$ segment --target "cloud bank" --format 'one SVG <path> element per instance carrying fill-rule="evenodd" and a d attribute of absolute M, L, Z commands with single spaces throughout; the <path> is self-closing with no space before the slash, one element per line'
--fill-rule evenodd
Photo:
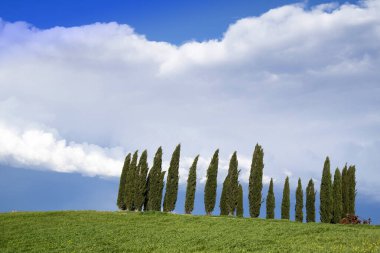
<path fill-rule="evenodd" d="M 33 168 L 42 167 L 56 171 L 77 172 L 88 175 L 117 176 L 120 172 L 120 162 L 127 151 L 147 148 L 151 157 L 160 144 L 164 147 L 164 160 L 168 161 L 176 143 L 182 143 L 184 157 L 181 172 L 181 182 L 185 181 L 192 158 L 198 153 L 202 155 L 200 177 L 201 182 L 213 151 L 220 148 L 225 170 L 230 155 L 237 149 L 242 170 L 242 180 L 246 182 L 253 148 L 257 142 L 263 145 L 265 154 L 265 174 L 282 184 L 285 176 L 290 174 L 294 184 L 299 175 L 303 180 L 320 177 L 324 159 L 328 154 L 331 158 L 333 169 L 346 163 L 357 164 L 359 193 L 368 194 L 377 199 L 380 194 L 380 184 L 375 180 L 379 175 L 380 131 L 380 71 L 380 1 L 370 0 L 354 5 L 321 5 L 307 10 L 301 5 L 289 5 L 271 10 L 261 16 L 244 18 L 230 25 L 221 40 L 191 41 L 178 46 L 165 42 L 149 41 L 142 35 L 135 33 L 130 26 L 116 23 L 99 23 L 78 27 L 57 27 L 43 31 L 24 22 L 11 23 L 0 20 L 0 105 L 1 127 L 2 135 L 1 161 Z M 48 126 L 49 131 L 38 126 Z"/>

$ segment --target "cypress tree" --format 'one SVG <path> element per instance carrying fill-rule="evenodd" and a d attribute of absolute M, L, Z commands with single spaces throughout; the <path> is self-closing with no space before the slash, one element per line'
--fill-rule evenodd
<path fill-rule="evenodd" d="M 271 177 L 270 183 L 266 200 L 266 218 L 269 219 L 274 219 L 275 213 L 275 197 L 273 187 L 273 180 Z"/>
<path fill-rule="evenodd" d="M 152 182 L 153 172 L 152 167 L 149 171 L 146 181 L 145 199 L 144 202 L 144 211 L 149 211 L 150 209 L 150 205 L 149 207 L 150 201 L 149 202 L 150 196 L 150 191 Z"/>
<path fill-rule="evenodd" d="M 125 199 L 126 183 L 126 179 L 130 164 L 131 156 L 130 152 L 126 157 L 124 161 L 124 163 L 121 174 L 120 179 L 118 195 L 117 201 L 117 205 L 120 210 L 125 210 L 126 208 Z"/>
<path fill-rule="evenodd" d="M 347 173 L 348 177 L 348 213 L 351 214 L 355 214 L 355 208 L 356 190 L 356 177 L 355 172 L 356 174 L 356 170 L 355 166 L 349 166 Z"/>
<path fill-rule="evenodd" d="M 326 223 L 330 223 L 332 220 L 333 203 L 332 192 L 332 186 L 330 168 L 330 161 L 328 156 L 325 161 L 323 171 L 320 190 L 320 218 L 321 222 Z"/>
<path fill-rule="evenodd" d="M 290 190 L 289 181 L 289 177 L 286 177 L 286 179 L 284 185 L 282 200 L 281 211 L 281 219 L 289 219 L 290 217 Z"/>
<path fill-rule="evenodd" d="M 295 220 L 299 222 L 303 222 L 303 191 L 301 181 L 301 180 L 299 177 L 298 184 L 296 191 L 296 198 L 295 215 Z"/>
<path fill-rule="evenodd" d="M 157 208 L 156 210 L 159 211 L 161 211 L 161 207 L 162 199 L 164 184 L 165 173 L 167 172 L 163 171 L 162 171 L 160 176 L 159 179 L 159 192 Z"/>
<path fill-rule="evenodd" d="M 134 206 L 135 188 L 135 180 L 137 168 L 138 151 L 135 151 L 135 152 L 132 157 L 132 159 L 129 170 L 128 171 L 126 181 L 126 193 L 125 197 L 126 205 L 127 210 L 134 210 Z"/>
<path fill-rule="evenodd" d="M 249 184 L 249 197 L 250 217 L 259 217 L 262 200 L 262 189 L 263 185 L 262 182 L 263 170 L 264 166 L 263 159 L 264 153 L 262 148 L 260 145 L 256 144 L 252 159 L 251 169 L 250 173 Z"/>
<path fill-rule="evenodd" d="M 140 158 L 137 171 L 138 171 L 136 181 L 135 179 L 136 183 L 135 190 L 136 188 L 135 197 L 135 208 L 140 211 L 141 211 L 144 204 L 146 193 L 146 186 L 148 169 L 147 156 L 147 152 L 148 151 L 144 150 Z"/>
<path fill-rule="evenodd" d="M 230 184 L 229 175 L 227 175 L 223 183 L 223 186 L 220 201 L 219 205 L 220 207 L 220 215 L 227 215 L 229 214 L 228 197 L 230 190 L 229 188 Z"/>
<path fill-rule="evenodd" d="M 173 152 L 168 172 L 166 183 L 166 190 L 164 199 L 163 210 L 166 212 L 170 212 L 174 210 L 176 205 L 178 190 L 178 182 L 179 178 L 178 173 L 179 169 L 180 153 L 181 146 L 179 143 Z"/>
<path fill-rule="evenodd" d="M 154 158 L 153 165 L 149 173 L 148 180 L 148 195 L 147 210 L 156 211 L 160 211 L 161 207 L 162 189 L 163 185 L 162 170 L 162 149 L 163 148 L 159 147 L 156 153 Z"/>
<path fill-rule="evenodd" d="M 193 210 L 194 206 L 195 193 L 196 189 L 196 169 L 199 156 L 200 155 L 197 155 L 194 160 L 190 168 L 187 183 L 186 195 L 185 208 L 185 213 L 187 214 L 191 214 Z"/>
<path fill-rule="evenodd" d="M 315 222 L 315 195 L 314 184 L 312 179 L 310 179 L 306 190 L 306 222 Z"/>
<path fill-rule="evenodd" d="M 337 224 L 338 223 L 339 223 L 342 217 L 343 210 L 342 203 L 342 184 L 341 175 L 339 170 L 338 167 L 335 171 L 334 177 L 333 188 L 333 218 L 332 222 Z"/>
<path fill-rule="evenodd" d="M 204 200 L 205 210 L 207 215 L 211 215 L 212 211 L 214 210 L 216 197 L 217 185 L 217 184 L 218 162 L 219 158 L 218 159 L 219 149 L 217 149 L 214 154 L 207 171 L 207 178 L 204 191 Z"/>
<path fill-rule="evenodd" d="M 229 169 L 228 175 L 229 174 L 228 180 L 229 180 L 227 195 L 227 200 L 228 214 L 233 216 L 236 209 L 238 197 L 238 189 L 239 185 L 238 178 L 239 171 L 238 170 L 238 165 L 237 154 L 235 150 L 230 160 Z"/>
<path fill-rule="evenodd" d="M 342 214 L 342 218 L 346 216 L 349 212 L 348 211 L 349 190 L 348 189 L 348 179 L 347 164 L 346 164 L 343 169 L 342 172 L 342 209 L 343 207 Z"/>
<path fill-rule="evenodd" d="M 239 217 L 243 217 L 244 212 L 243 205 L 243 191 L 242 186 L 243 185 L 239 184 L 238 191 L 238 198 L 237 202 L 236 215 Z"/>

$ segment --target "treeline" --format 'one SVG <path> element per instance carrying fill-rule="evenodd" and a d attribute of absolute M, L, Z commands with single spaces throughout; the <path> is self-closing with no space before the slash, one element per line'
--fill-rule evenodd
<path fill-rule="evenodd" d="M 163 194 L 165 173 L 162 169 L 162 148 L 159 147 L 154 157 L 153 164 L 149 171 L 147 160 L 147 152 L 145 149 L 138 160 L 138 151 L 126 156 L 121 174 L 117 203 L 118 209 L 133 211 L 159 211 L 170 212 L 175 209 L 178 192 L 179 168 L 181 145 L 179 144 L 174 151 L 167 171 L 165 197 Z M 328 156 L 324 164 L 320 189 L 320 221 L 326 223 L 337 223 L 348 214 L 355 214 L 356 181 L 355 176 L 356 171 L 355 166 L 344 166 L 342 172 L 336 167 L 333 179 L 330 170 L 330 161 Z M 275 204 L 274 183 L 271 177 L 267 195 L 264 201 L 262 197 L 264 160 L 264 152 L 262 147 L 257 144 L 253 152 L 248 189 L 249 212 L 251 217 L 259 217 L 262 203 L 266 201 L 266 219 L 275 219 Z M 243 188 L 239 181 L 239 174 L 237 154 L 235 150 L 230 159 L 228 173 L 223 183 L 219 206 L 221 215 L 237 216 L 242 217 L 244 212 L 243 207 Z M 315 209 L 316 193 L 314 182 L 311 178 L 305 190 L 306 201 L 304 203 L 304 193 L 300 177 L 295 193 L 295 220 L 300 222 L 304 220 L 303 208 L 306 204 L 306 222 L 315 222 Z M 214 211 L 216 200 L 219 153 L 216 149 L 207 170 L 207 178 L 204 190 L 204 205 L 206 214 L 211 215 Z M 185 206 L 185 214 L 191 214 L 194 208 L 194 203 L 196 187 L 198 154 L 194 159 L 189 171 L 187 182 Z M 290 192 L 289 177 L 286 177 L 282 193 L 281 212 L 281 219 L 290 219 Z"/>

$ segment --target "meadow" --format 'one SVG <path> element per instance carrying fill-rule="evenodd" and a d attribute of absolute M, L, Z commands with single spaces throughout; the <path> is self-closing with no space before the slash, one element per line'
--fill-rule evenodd
<path fill-rule="evenodd" d="M 7 252 L 11 253 L 20 252 L 380 252 L 380 226 L 358 225 L 340 225 L 313 223 L 308 224 L 282 220 L 273 220 L 212 216 L 199 216 L 152 212 L 141 213 L 137 212 L 64 211 L 52 212 L 16 212 L 0 214 L 0 252 Z"/>

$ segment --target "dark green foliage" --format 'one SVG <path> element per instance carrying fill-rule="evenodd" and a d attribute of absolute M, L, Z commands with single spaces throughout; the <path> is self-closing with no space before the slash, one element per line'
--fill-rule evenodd
<path fill-rule="evenodd" d="M 262 148 L 260 145 L 256 144 L 252 159 L 249 182 L 249 199 L 250 217 L 258 217 L 260 214 L 260 210 L 262 202 L 262 191 L 263 183 L 262 185 L 263 170 L 264 166 L 263 159 L 264 153 Z"/>
<path fill-rule="evenodd" d="M 180 152 L 181 146 L 182 145 L 178 144 L 172 155 L 172 156 L 168 172 L 166 184 L 166 189 L 163 206 L 163 210 L 166 212 L 170 212 L 174 210 L 176 205 L 178 190 L 178 184 L 179 176 L 178 176 L 180 157 Z"/>
<path fill-rule="evenodd" d="M 310 179 L 308 185 L 306 189 L 306 222 L 315 222 L 315 195 L 316 193 L 314 188 L 314 184 L 312 179 Z"/>
<path fill-rule="evenodd" d="M 334 177 L 333 188 L 333 216 L 332 223 L 338 224 L 340 221 L 342 217 L 343 210 L 342 203 L 342 184 L 341 175 L 339 170 L 338 167 L 335 171 Z"/>
<path fill-rule="evenodd" d="M 220 201 L 220 205 L 221 215 L 234 215 L 236 209 L 238 198 L 239 190 L 238 173 L 239 175 L 238 166 L 237 155 L 235 151 L 232 156 L 231 156 L 228 173 L 223 184 L 223 187 Z"/>
<path fill-rule="evenodd" d="M 229 213 L 228 199 L 228 195 L 230 191 L 229 186 L 230 184 L 229 175 L 227 175 L 223 183 L 223 186 L 220 201 L 219 205 L 220 207 L 220 215 L 228 215 Z"/>
<path fill-rule="evenodd" d="M 124 210 L 126 209 L 125 199 L 126 183 L 126 179 L 130 164 L 131 156 L 130 152 L 126 157 L 124 163 L 121 174 L 120 179 L 118 195 L 117 201 L 117 205 L 119 209 Z"/>
<path fill-rule="evenodd" d="M 243 217 L 244 212 L 243 205 L 243 189 L 241 184 L 239 184 L 238 191 L 238 197 L 236 211 L 236 215 L 239 217 Z"/>
<path fill-rule="evenodd" d="M 273 180 L 272 177 L 270 183 L 266 200 L 266 218 L 269 219 L 274 219 L 275 213 L 275 198 L 273 186 Z"/>
<path fill-rule="evenodd" d="M 129 169 L 127 173 L 126 184 L 126 195 L 125 193 L 126 209 L 129 210 L 135 210 L 134 206 L 135 188 L 135 182 L 137 167 L 138 151 L 134 151 L 136 152 L 133 154 L 131 163 Z"/>
<path fill-rule="evenodd" d="M 289 181 L 289 177 L 286 177 L 286 179 L 284 185 L 282 200 L 281 211 L 281 219 L 289 219 L 290 217 L 290 190 Z"/>
<path fill-rule="evenodd" d="M 343 207 L 342 214 L 342 218 L 347 216 L 346 215 L 350 212 L 348 212 L 349 191 L 348 172 L 347 168 L 347 164 L 346 164 L 343 169 L 342 172 L 342 209 Z"/>
<path fill-rule="evenodd" d="M 148 169 L 147 156 L 147 152 L 148 151 L 144 150 L 140 158 L 140 160 L 137 168 L 138 174 L 137 172 L 137 177 L 135 181 L 136 182 L 135 189 L 136 189 L 135 194 L 135 208 L 140 211 L 142 210 L 143 205 L 145 201 L 146 191 L 146 186 Z"/>
<path fill-rule="evenodd" d="M 347 210 L 349 214 L 355 214 L 355 208 L 356 190 L 356 177 L 355 172 L 356 174 L 356 170 L 355 166 L 349 166 L 347 173 L 348 175 L 348 205 Z"/>
<path fill-rule="evenodd" d="M 301 180 L 299 177 L 298 184 L 296 191 L 296 197 L 295 214 L 295 221 L 302 222 L 303 222 L 303 192 Z"/>
<path fill-rule="evenodd" d="M 218 156 L 219 152 L 218 148 L 214 154 L 211 161 L 207 171 L 207 180 L 205 185 L 204 194 L 204 200 L 205 210 L 207 215 L 211 215 L 212 211 L 214 210 L 216 198 L 217 184 L 218 164 L 219 160 Z"/>
<path fill-rule="evenodd" d="M 158 204 L 159 208 L 155 210 L 160 211 L 161 208 L 162 198 L 163 191 L 164 185 L 165 171 L 163 171 L 162 170 L 161 175 L 159 179 L 160 180 L 159 184 L 160 188 L 159 189 Z"/>
<path fill-rule="evenodd" d="M 146 181 L 145 199 L 144 204 L 144 211 L 150 211 L 149 206 L 150 200 L 149 202 L 150 195 L 150 191 L 152 182 L 151 178 L 152 179 L 154 171 L 151 169 L 150 168 Z"/>
<path fill-rule="evenodd" d="M 156 153 L 154 158 L 153 165 L 149 173 L 148 180 L 148 195 L 147 208 L 145 209 L 152 211 L 160 211 L 161 209 L 162 193 L 163 184 L 162 167 L 162 149 L 163 148 L 159 147 Z"/>
<path fill-rule="evenodd" d="M 332 186 L 330 168 L 330 161 L 328 156 L 325 161 L 323 171 L 320 190 L 320 218 L 321 222 L 326 223 L 330 223 L 332 220 L 333 205 L 332 190 Z"/>
<path fill-rule="evenodd" d="M 196 189 L 196 169 L 199 156 L 200 155 L 197 155 L 194 160 L 191 167 L 190 168 L 187 183 L 186 195 L 185 208 L 185 213 L 187 214 L 191 214 L 193 210 L 194 206 L 195 193 Z"/>
<path fill-rule="evenodd" d="M 227 203 L 228 211 L 229 215 L 234 215 L 234 213 L 236 209 L 238 198 L 238 190 L 239 186 L 238 177 L 239 172 L 238 169 L 238 165 L 237 154 L 235 150 L 230 160 L 228 175 L 229 185 L 228 183 L 227 199 Z"/>

